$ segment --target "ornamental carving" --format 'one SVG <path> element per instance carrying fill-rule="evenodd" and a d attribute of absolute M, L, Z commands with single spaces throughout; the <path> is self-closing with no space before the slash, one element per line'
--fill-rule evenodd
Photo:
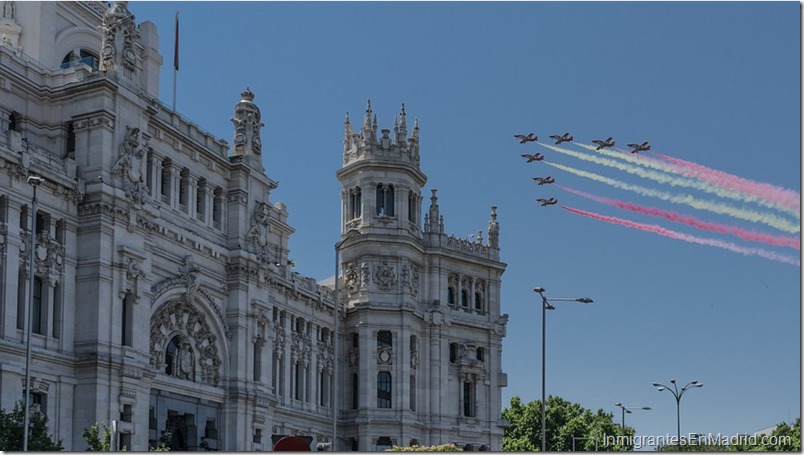
<path fill-rule="evenodd" d="M 378 365 L 393 365 L 393 351 L 391 347 L 378 347 L 377 362 Z"/>
<path fill-rule="evenodd" d="M 63 271 L 65 250 L 63 245 L 55 240 L 50 238 L 48 234 L 43 232 L 36 236 L 36 244 L 34 248 L 35 268 L 35 274 L 43 277 L 47 277 L 51 285 L 57 284 Z M 20 236 L 21 244 L 19 249 L 20 265 L 20 269 L 25 270 L 29 270 L 29 266 L 31 238 L 30 231 L 21 231 Z"/>
<path fill-rule="evenodd" d="M 364 289 L 368 288 L 368 285 L 370 277 L 370 272 L 368 264 L 365 262 L 361 264 L 361 288 Z"/>
<path fill-rule="evenodd" d="M 273 351 L 281 358 L 284 352 L 285 348 L 285 329 L 279 323 L 274 323 L 274 330 Z"/>
<path fill-rule="evenodd" d="M 169 366 L 174 375 L 183 379 L 193 380 L 200 376 L 201 382 L 216 386 L 220 385 L 222 363 L 217 338 L 204 315 L 192 304 L 181 300 L 174 300 L 165 304 L 151 319 L 150 340 L 151 366 L 162 373 L 166 372 Z M 171 360 L 177 363 L 170 365 L 165 363 L 168 344 L 177 336 L 179 348 Z"/>
<path fill-rule="evenodd" d="M 350 367 L 354 367 L 359 365 L 359 351 L 356 349 L 351 349 L 349 352 L 349 365 Z"/>
<path fill-rule="evenodd" d="M 256 254 L 259 261 L 265 264 L 270 263 L 269 250 L 270 248 L 269 241 L 270 226 L 269 225 L 271 210 L 269 203 L 262 202 L 257 205 L 252 216 L 251 225 L 246 235 L 246 239 L 248 250 Z"/>
<path fill-rule="evenodd" d="M 408 290 L 413 297 L 417 296 L 419 291 L 419 277 L 418 268 L 414 265 L 410 265 L 404 264 L 402 270 L 402 286 Z"/>
<path fill-rule="evenodd" d="M 310 338 L 303 334 L 297 333 L 292 334 L 291 351 L 291 357 L 294 362 L 303 362 L 306 367 L 309 364 L 311 351 Z"/>
<path fill-rule="evenodd" d="M 390 290 L 397 281 L 395 267 L 389 265 L 387 261 L 382 261 L 382 264 L 375 267 L 374 276 L 374 282 L 377 283 L 380 289 Z"/>
<path fill-rule="evenodd" d="M 333 349 L 332 345 L 322 342 L 317 343 L 318 350 L 317 363 L 319 372 L 324 371 L 331 373 L 333 370 Z"/>
<path fill-rule="evenodd" d="M 264 124 L 260 121 L 261 117 L 259 108 L 253 103 L 254 93 L 247 88 L 241 95 L 241 101 L 236 105 L 234 117 L 231 120 L 235 126 L 235 130 L 233 142 L 233 155 L 243 155 L 250 151 L 257 155 L 261 154 L 261 144 L 260 131 Z"/>
<path fill-rule="evenodd" d="M 118 1 L 105 13 L 101 26 L 102 35 L 101 70 L 110 71 L 121 65 L 127 70 L 133 73 L 136 69 L 136 54 L 134 50 L 136 42 L 139 38 L 139 31 L 136 26 L 134 15 L 127 10 L 127 1 Z"/>
<path fill-rule="evenodd" d="M 175 288 L 184 288 L 185 291 L 180 298 L 187 303 L 192 303 L 197 298 L 204 300 L 208 307 L 212 309 L 222 325 L 227 339 L 231 339 L 232 335 L 221 309 L 206 289 L 200 287 L 198 280 L 198 268 L 194 263 L 191 256 L 184 256 L 183 265 L 179 267 L 180 275 L 176 277 L 164 279 L 155 284 L 151 287 L 151 292 L 154 297 L 153 301 L 156 301 L 159 296 L 168 291 Z"/>
<path fill-rule="evenodd" d="M 346 265 L 346 269 L 344 274 L 345 280 L 345 286 L 347 291 L 350 295 L 354 294 L 358 292 L 360 287 L 360 280 L 358 271 L 355 263 L 350 263 Z"/>
<path fill-rule="evenodd" d="M 147 195 L 147 190 L 144 177 L 143 169 L 144 165 L 145 151 L 148 147 L 148 141 L 141 132 L 139 128 L 135 128 L 127 127 L 127 133 L 120 147 L 119 157 L 112 170 L 113 175 L 123 180 L 123 188 L 127 197 L 137 204 L 143 204 Z"/>

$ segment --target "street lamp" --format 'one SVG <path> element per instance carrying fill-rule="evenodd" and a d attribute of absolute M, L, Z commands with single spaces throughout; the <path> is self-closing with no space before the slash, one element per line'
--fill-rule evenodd
<path fill-rule="evenodd" d="M 338 394 L 334 391 L 338 380 L 339 366 L 339 351 L 338 347 L 339 321 L 340 304 L 339 297 L 340 251 L 341 247 L 346 241 L 361 233 L 356 229 L 351 229 L 344 234 L 342 239 L 335 244 L 335 272 L 334 295 L 334 320 L 333 347 L 333 378 L 331 391 L 333 407 L 332 430 L 332 451 L 337 450 L 336 438 L 337 434 L 338 404 Z"/>
<path fill-rule="evenodd" d="M 553 310 L 556 308 L 548 302 L 553 301 L 574 301 L 586 304 L 594 303 L 591 298 L 548 298 L 544 296 L 545 289 L 541 287 L 535 287 L 533 291 L 540 295 L 542 300 L 542 391 L 541 414 L 542 438 L 541 448 L 542 452 L 546 452 L 546 407 L 545 366 L 546 338 L 545 334 L 546 330 L 546 310 Z"/>
<path fill-rule="evenodd" d="M 34 287 L 35 263 L 36 230 L 37 188 L 45 179 L 37 176 L 30 175 L 27 181 L 33 188 L 33 192 L 31 212 L 30 248 L 28 270 L 29 286 L 28 305 L 26 311 L 27 324 L 26 343 L 25 384 L 24 420 L 23 425 L 23 451 L 27 451 L 28 447 L 30 416 L 29 402 L 30 400 L 30 367 L 32 354 L 31 349 L 32 314 Z"/>
<path fill-rule="evenodd" d="M 668 390 L 675 397 L 677 404 L 677 422 L 678 440 L 678 444 L 681 444 L 680 419 L 680 401 L 684 393 L 691 388 L 699 388 L 704 385 L 696 380 L 690 382 L 679 390 L 675 380 L 671 379 L 671 384 L 673 385 L 673 389 L 663 384 L 655 382 L 651 384 L 660 391 Z"/>
<path fill-rule="evenodd" d="M 622 409 L 622 424 L 623 432 L 625 429 L 625 414 L 628 413 L 628 414 L 632 413 L 632 410 L 651 410 L 651 408 L 646 406 L 644 407 L 628 407 L 623 405 L 619 402 L 618 402 L 614 405 Z"/>

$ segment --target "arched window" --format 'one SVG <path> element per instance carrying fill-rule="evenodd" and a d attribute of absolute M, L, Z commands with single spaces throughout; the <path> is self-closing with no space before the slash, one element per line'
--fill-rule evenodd
<path fill-rule="evenodd" d="M 408 196 L 408 218 L 411 223 L 416 223 L 417 221 L 416 217 L 417 211 L 417 198 L 415 193 L 411 189 Z"/>
<path fill-rule="evenodd" d="M 469 304 L 469 299 L 468 295 L 469 295 L 467 290 L 462 290 L 461 293 L 461 306 L 465 308 L 468 308 Z"/>
<path fill-rule="evenodd" d="M 394 189 L 393 185 L 387 184 L 378 184 L 376 194 L 376 214 L 379 216 L 383 216 L 394 217 Z"/>
<path fill-rule="evenodd" d="M 453 363 L 457 361 L 458 355 L 458 344 L 456 343 L 451 343 L 449 346 L 449 354 L 450 362 Z"/>
<path fill-rule="evenodd" d="M 484 362 L 484 348 L 480 347 L 479 346 L 476 350 L 476 359 L 481 362 Z"/>
<path fill-rule="evenodd" d="M 93 71 L 97 71 L 99 66 L 99 59 L 94 53 L 85 49 L 80 49 L 77 55 L 76 55 L 75 51 L 71 51 L 65 55 L 62 61 L 61 66 L 62 69 L 72 67 L 81 64 L 89 65 Z"/>
<path fill-rule="evenodd" d="M 483 307 L 482 296 L 480 292 L 475 292 L 474 306 L 475 310 L 480 311 L 482 311 Z"/>
<path fill-rule="evenodd" d="M 169 376 L 175 376 L 175 366 L 178 350 L 179 348 L 178 337 L 173 337 L 168 344 L 165 354 L 164 364 L 166 365 L 165 374 Z"/>
<path fill-rule="evenodd" d="M 449 287 L 448 290 L 448 305 L 454 305 L 455 303 L 455 290 L 453 287 Z"/>
<path fill-rule="evenodd" d="M 166 366 L 165 371 L 166 375 L 182 379 L 193 381 L 195 380 L 194 365 L 195 367 L 195 355 L 192 348 L 180 335 L 176 335 L 169 342 L 165 352 L 164 362 Z"/>
<path fill-rule="evenodd" d="M 362 197 L 361 188 L 358 186 L 350 191 L 350 208 L 349 206 L 351 220 L 352 219 L 360 218 L 362 214 Z"/>
<path fill-rule="evenodd" d="M 391 409 L 392 387 L 392 382 L 391 373 L 387 371 L 380 371 L 377 376 L 377 394 L 378 408 L 384 408 Z"/>

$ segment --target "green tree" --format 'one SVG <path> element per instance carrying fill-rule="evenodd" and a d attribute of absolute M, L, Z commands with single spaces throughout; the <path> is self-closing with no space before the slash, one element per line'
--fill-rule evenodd
<path fill-rule="evenodd" d="M 0 451 L 23 451 L 24 404 L 20 400 L 10 412 L 0 409 Z M 48 417 L 35 407 L 29 407 L 30 414 L 29 420 L 28 451 L 63 451 L 62 440 L 54 441 L 48 433 Z"/>
<path fill-rule="evenodd" d="M 98 424 L 97 423 L 83 430 L 82 436 L 87 444 L 88 446 L 88 451 L 109 452 L 111 447 L 112 428 L 104 423 Z M 123 446 L 121 451 L 128 451 L 127 447 Z"/>
<path fill-rule="evenodd" d="M 729 446 L 732 451 L 784 451 L 801 452 L 801 419 L 797 418 L 795 422 L 791 425 L 783 422 L 776 426 L 768 438 L 763 439 L 762 435 L 758 435 L 754 438 L 747 435 L 745 440 L 740 440 L 741 444 Z"/>
<path fill-rule="evenodd" d="M 601 409 L 593 412 L 576 403 L 572 403 L 559 397 L 550 396 L 547 400 L 546 411 L 547 451 L 572 451 L 574 442 L 575 451 L 588 450 L 612 451 L 631 450 L 631 446 L 624 443 L 631 440 L 621 436 L 634 436 L 634 429 L 629 427 L 622 428 L 613 422 L 614 413 L 606 413 Z M 536 451 L 541 449 L 541 401 L 537 400 L 523 405 L 519 396 L 511 398 L 510 408 L 503 409 L 502 418 L 509 422 L 509 427 L 505 430 L 502 442 L 502 451 Z"/>

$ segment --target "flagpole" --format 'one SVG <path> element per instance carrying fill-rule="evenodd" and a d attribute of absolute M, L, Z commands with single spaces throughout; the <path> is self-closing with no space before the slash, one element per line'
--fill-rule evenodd
<path fill-rule="evenodd" d="M 179 14 L 177 10 L 175 17 L 175 27 L 174 50 L 174 64 L 173 87 L 173 110 L 176 111 L 176 97 L 177 75 L 179 67 L 179 57 L 178 53 L 179 49 Z"/>

